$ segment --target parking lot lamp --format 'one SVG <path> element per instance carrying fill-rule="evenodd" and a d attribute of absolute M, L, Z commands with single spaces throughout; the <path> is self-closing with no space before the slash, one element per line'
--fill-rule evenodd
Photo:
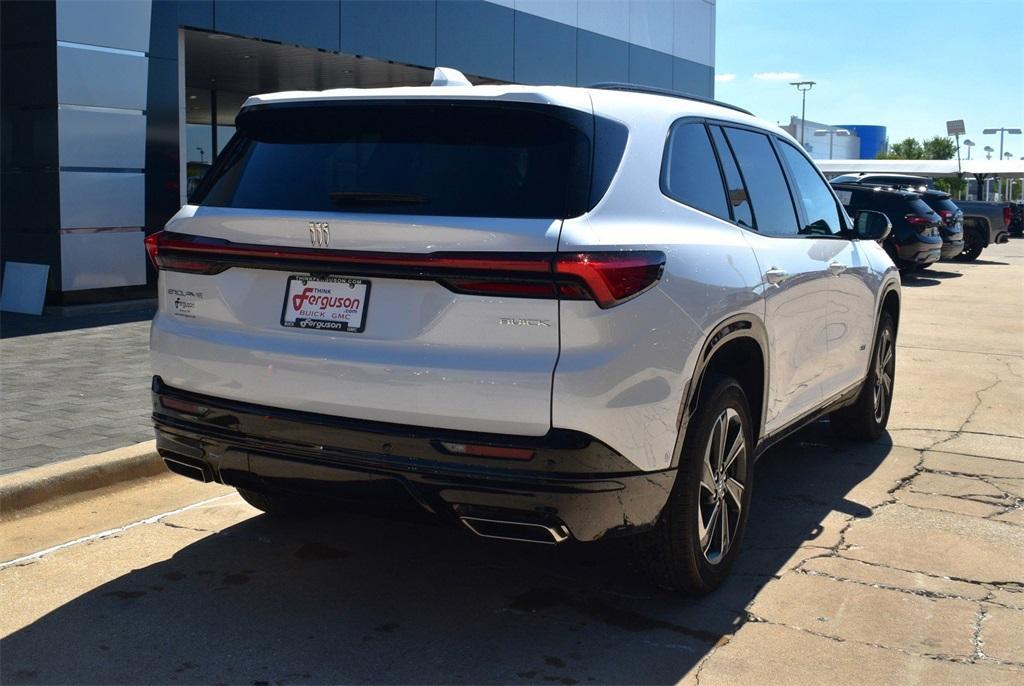
<path fill-rule="evenodd" d="M 991 146 L 986 146 L 982 149 L 986 152 L 986 159 L 991 159 L 991 153 L 995 151 L 994 150 Z"/>
<path fill-rule="evenodd" d="M 790 82 L 790 84 L 796 87 L 802 94 L 801 128 L 800 133 L 800 140 L 801 146 L 805 147 L 804 133 L 806 118 L 806 93 L 814 86 L 816 82 L 810 81 L 800 81 L 796 82 Z"/>
<path fill-rule="evenodd" d="M 975 146 L 974 142 L 968 139 L 964 139 L 963 145 L 967 147 L 968 152 L 967 153 L 967 160 L 971 160 L 971 148 Z"/>
<path fill-rule="evenodd" d="M 988 128 L 983 130 L 983 133 L 988 135 L 998 133 L 1000 134 L 1000 159 L 1003 159 L 1003 151 L 1004 135 L 1008 133 L 1012 135 L 1023 133 L 1021 128 L 1004 128 Z"/>

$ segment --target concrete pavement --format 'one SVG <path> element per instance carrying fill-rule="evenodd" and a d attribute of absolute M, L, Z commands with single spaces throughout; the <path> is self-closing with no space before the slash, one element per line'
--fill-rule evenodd
<path fill-rule="evenodd" d="M 553 549 L 486 542 L 426 523 L 380 520 L 353 514 L 286 523 L 260 515 L 227 489 L 166 477 L 0 525 L 0 682 L 15 683 L 556 683 L 799 683 L 1020 684 L 1024 676 L 1024 241 L 989 248 L 977 264 L 944 264 L 906 282 L 898 352 L 897 389 L 888 439 L 872 445 L 843 445 L 821 422 L 774 449 L 758 464 L 751 520 L 741 559 L 727 585 L 706 599 L 678 598 L 650 587 L 628 563 L 628 550 L 618 543 Z"/>

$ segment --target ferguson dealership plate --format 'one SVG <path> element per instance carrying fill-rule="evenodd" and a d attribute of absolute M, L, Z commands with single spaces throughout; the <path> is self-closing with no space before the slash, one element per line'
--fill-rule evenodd
<path fill-rule="evenodd" d="M 315 277 L 295 275 L 289 276 L 281 322 L 283 326 L 309 329 L 341 331 L 360 334 L 364 329 L 370 282 L 364 279 L 333 277 Z"/>

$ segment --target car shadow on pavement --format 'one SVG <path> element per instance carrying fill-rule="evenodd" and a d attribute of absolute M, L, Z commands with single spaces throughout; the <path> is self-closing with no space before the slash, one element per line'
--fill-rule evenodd
<path fill-rule="evenodd" d="M 836 537 L 821 525 L 831 513 L 868 518 L 872 511 L 845 496 L 878 468 L 892 447 L 887 437 L 875 444 L 843 445 L 822 421 L 771 450 L 757 465 L 750 523 L 740 559 L 726 585 L 706 598 L 683 598 L 654 587 L 630 562 L 631 548 L 622 541 L 554 548 L 474 539 L 460 530 L 349 514 L 292 522 L 257 515 L 180 547 L 174 538 L 195 536 L 185 525 L 203 528 L 203 515 L 213 520 L 214 511 L 194 510 L 185 523 L 165 523 L 177 531 L 138 532 L 141 547 L 161 539 L 173 556 L 127 573 L 59 607 L 2 641 L 1 683 L 246 683 L 255 685 L 293 683 L 674 683 L 749 619 L 744 608 L 803 548 L 821 546 L 814 554 L 827 554 Z"/>
<path fill-rule="evenodd" d="M 954 272 L 944 271 L 932 268 L 929 268 L 924 274 L 928 277 L 940 279 L 951 279 L 963 277 L 963 274 L 959 272 Z"/>

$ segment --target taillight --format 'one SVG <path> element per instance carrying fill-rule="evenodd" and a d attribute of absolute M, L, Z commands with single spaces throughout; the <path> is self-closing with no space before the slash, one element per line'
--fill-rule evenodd
<path fill-rule="evenodd" d="M 215 274 L 233 267 L 316 272 L 433 280 L 456 292 L 468 294 L 541 299 L 592 300 L 601 308 L 609 308 L 639 295 L 657 282 L 664 270 L 665 254 L 659 251 L 615 251 L 560 253 L 510 253 L 488 252 L 415 254 L 330 250 L 238 244 L 219 239 L 163 232 L 159 232 L 145 238 L 147 252 L 157 269 L 202 274 Z"/>
<path fill-rule="evenodd" d="M 1005 226 L 1010 226 L 1012 219 L 1012 214 L 1011 207 L 1008 205 L 1002 208 L 1003 218 Z"/>
<path fill-rule="evenodd" d="M 590 252 L 559 254 L 555 261 L 555 275 L 575 277 L 585 285 L 590 294 L 582 292 L 572 283 L 559 283 L 559 296 L 564 299 L 585 299 L 592 296 L 600 307 L 607 308 L 619 304 L 640 294 L 655 284 L 663 273 L 666 255 L 657 251 L 624 251 L 620 252 Z"/>
<path fill-rule="evenodd" d="M 926 218 L 918 215 L 912 214 L 908 214 L 904 217 L 908 224 L 915 225 L 925 225 L 929 224 L 929 220 Z"/>
<path fill-rule="evenodd" d="M 201 274 L 215 274 L 227 268 L 206 260 L 190 258 L 187 253 L 179 254 L 172 252 L 176 249 L 189 248 L 190 244 L 183 241 L 178 241 L 165 231 L 159 231 L 147 236 L 144 240 L 145 248 L 150 261 L 157 270 L 163 270 Z"/>

